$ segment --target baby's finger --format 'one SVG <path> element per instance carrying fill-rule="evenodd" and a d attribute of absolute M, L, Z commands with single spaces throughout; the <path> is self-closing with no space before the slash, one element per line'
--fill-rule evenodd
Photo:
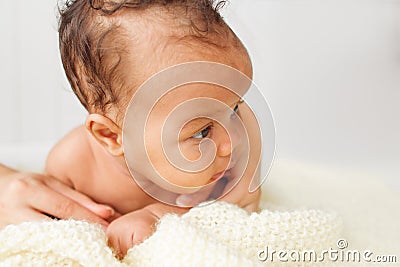
<path fill-rule="evenodd" d="M 244 206 L 243 208 L 249 213 L 255 212 L 259 211 L 259 201 L 254 201 L 249 204 Z"/>
<path fill-rule="evenodd" d="M 134 236 L 133 226 L 131 224 L 113 223 L 115 224 L 111 224 L 106 233 L 108 238 L 108 245 L 113 248 L 114 251 L 116 255 L 119 259 L 122 259 L 126 254 L 129 248 L 131 248 L 134 244 L 133 238 Z"/>
<path fill-rule="evenodd" d="M 113 249 L 115 254 L 117 258 L 122 259 L 123 257 L 123 255 L 120 248 L 121 241 L 119 240 L 119 236 L 115 234 L 111 234 L 109 233 L 109 229 L 107 229 L 108 245 L 110 247 Z"/>
<path fill-rule="evenodd" d="M 258 206 L 261 194 L 261 188 L 251 193 L 248 189 L 248 184 L 240 182 L 235 185 L 235 181 L 231 181 L 227 185 L 224 193 L 224 197 L 220 200 L 231 203 L 234 203 L 240 207 L 244 208 L 246 210 L 250 213 L 258 210 Z M 233 185 L 234 187 L 231 191 L 227 192 Z"/>
<path fill-rule="evenodd" d="M 142 242 L 153 233 L 152 228 L 148 225 L 141 225 L 140 223 L 131 228 L 127 229 L 121 233 L 119 233 L 123 236 L 119 239 L 119 249 L 122 256 L 125 256 L 128 250 L 135 245 L 142 243 Z"/>
<path fill-rule="evenodd" d="M 71 188 L 60 181 L 56 179 L 49 179 L 45 181 L 47 185 L 59 193 L 78 203 L 92 212 L 97 215 L 104 219 L 109 219 L 115 215 L 115 211 L 110 206 L 99 204 L 95 202 L 87 196 Z"/>

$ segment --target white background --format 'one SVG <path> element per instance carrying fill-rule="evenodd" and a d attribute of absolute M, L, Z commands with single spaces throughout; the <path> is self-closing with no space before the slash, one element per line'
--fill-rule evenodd
<path fill-rule="evenodd" d="M 379 175 L 386 184 L 400 186 L 400 0 L 232 0 L 223 12 L 228 22 L 247 47 L 251 55 L 255 71 L 255 80 L 267 98 L 275 118 L 277 137 L 276 160 L 291 160 Z M 48 149 L 70 129 L 84 121 L 86 113 L 71 91 L 62 70 L 58 52 L 56 11 L 56 0 L 28 1 L 24 0 L 0 1 L 0 60 L 0 100 L 0 162 L 16 167 L 34 169 L 42 166 Z"/>

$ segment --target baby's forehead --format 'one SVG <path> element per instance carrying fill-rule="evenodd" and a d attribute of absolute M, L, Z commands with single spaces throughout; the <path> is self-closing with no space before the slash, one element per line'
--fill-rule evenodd
<path fill-rule="evenodd" d="M 169 22 L 162 23 L 172 18 L 170 14 L 161 19 L 159 18 L 150 19 L 154 14 L 142 21 L 137 21 L 132 17 L 123 24 L 126 31 L 125 37 L 125 54 L 122 61 L 123 67 L 120 74 L 123 78 L 126 89 L 121 92 L 120 99 L 127 104 L 138 89 L 149 79 L 158 73 L 172 66 L 188 62 L 203 61 L 216 62 L 222 64 L 227 65 L 240 71 L 251 79 L 252 75 L 252 69 L 251 62 L 246 50 L 234 34 L 228 38 L 225 36 L 216 37 L 211 35 L 200 39 L 192 36 L 183 26 L 177 27 L 170 27 Z M 203 84 L 201 85 L 189 85 L 185 86 L 185 90 L 179 87 L 167 94 L 165 98 L 160 99 L 160 105 L 167 106 L 185 100 L 202 97 L 208 97 L 218 99 L 226 103 L 226 97 L 232 93 L 228 91 L 222 92 L 219 90 L 203 90 L 208 86 Z M 214 44 L 217 41 L 203 41 L 207 39 L 217 38 L 219 45 Z M 149 20 L 149 24 L 144 23 Z"/>
<path fill-rule="evenodd" d="M 192 113 L 195 109 L 200 113 L 195 115 L 197 116 L 201 114 L 206 115 L 212 115 L 221 110 L 221 107 L 233 107 L 242 97 L 232 90 L 214 84 L 202 83 L 193 83 L 179 86 L 169 91 L 158 99 L 158 100 L 154 105 L 154 112 L 168 113 L 178 109 L 184 113 Z"/>
<path fill-rule="evenodd" d="M 187 49 L 180 47 L 175 47 L 181 56 L 176 57 L 168 51 L 159 54 L 155 53 L 148 59 L 143 61 L 142 67 L 137 71 L 132 71 L 133 75 L 127 75 L 127 84 L 131 85 L 131 88 L 127 90 L 126 97 L 128 102 L 145 83 L 150 79 L 157 80 L 157 75 L 175 66 L 185 64 L 189 62 L 207 62 L 221 64 L 227 65 L 227 68 L 233 68 L 243 73 L 248 79 L 243 87 L 247 91 L 251 78 L 252 72 L 250 60 L 246 56 L 238 57 L 232 61 L 225 60 L 221 54 L 209 53 L 209 55 L 202 55 L 201 51 L 195 50 Z M 225 103 L 230 103 L 236 101 L 241 97 L 236 93 L 234 88 L 228 88 L 205 81 L 197 83 L 195 78 L 190 84 L 178 85 L 172 88 L 162 88 L 163 95 L 158 101 L 160 105 L 173 107 L 187 100 L 201 98 L 212 98 Z M 147 92 L 142 96 L 146 98 L 153 94 L 152 88 L 146 88 Z M 227 78 L 233 80 L 226 83 L 230 84 L 235 83 L 235 76 Z M 132 64 L 132 67 L 125 68 L 125 70 L 134 69 L 136 64 Z M 176 84 L 174 81 L 174 76 L 169 77 L 172 81 L 168 83 Z M 161 84 L 156 86 L 163 86 L 163 82 L 160 81 Z M 220 74 L 214 73 L 218 76 Z"/>

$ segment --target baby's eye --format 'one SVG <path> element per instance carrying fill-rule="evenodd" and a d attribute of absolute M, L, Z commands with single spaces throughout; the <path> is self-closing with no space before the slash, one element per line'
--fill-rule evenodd
<path fill-rule="evenodd" d="M 233 109 L 233 111 L 231 115 L 231 117 L 236 117 L 239 110 L 239 104 L 237 104 Z"/>
<path fill-rule="evenodd" d="M 197 139 L 202 139 L 207 137 L 210 133 L 212 126 L 210 125 L 199 132 L 192 136 L 192 138 Z"/>

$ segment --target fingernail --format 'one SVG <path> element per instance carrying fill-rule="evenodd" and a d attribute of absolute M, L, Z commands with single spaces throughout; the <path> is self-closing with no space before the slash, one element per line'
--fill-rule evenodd
<path fill-rule="evenodd" d="M 112 208 L 108 206 L 104 207 L 107 209 L 105 210 L 108 210 L 110 214 L 109 216 L 111 217 L 112 216 L 115 214 L 115 210 Z"/>

